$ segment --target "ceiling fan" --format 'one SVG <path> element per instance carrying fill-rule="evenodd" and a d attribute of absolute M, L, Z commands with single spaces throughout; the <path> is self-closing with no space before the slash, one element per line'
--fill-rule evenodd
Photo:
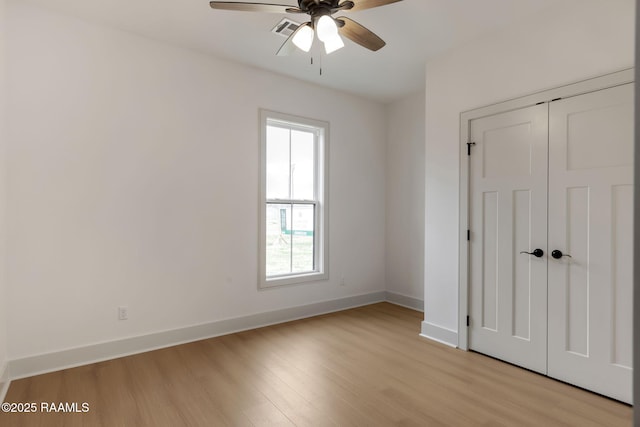
<path fill-rule="evenodd" d="M 315 35 L 323 43 L 327 54 L 331 53 L 345 46 L 341 35 L 370 50 L 377 51 L 387 44 L 379 37 L 371 31 L 358 23 L 344 16 L 333 18 L 333 14 L 340 11 L 358 11 L 386 5 L 397 2 L 402 0 L 298 0 L 298 7 L 287 5 L 260 3 L 221 1 L 210 1 L 211 8 L 227 10 L 276 13 L 292 13 L 307 14 L 311 17 L 310 21 L 303 23 L 295 30 L 278 50 L 277 55 L 282 56 L 292 53 L 296 47 L 306 52 L 310 51 Z"/>

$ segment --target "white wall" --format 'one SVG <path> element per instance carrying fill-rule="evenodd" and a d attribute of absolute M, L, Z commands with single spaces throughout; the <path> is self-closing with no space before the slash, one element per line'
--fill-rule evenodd
<path fill-rule="evenodd" d="M 5 55 L 5 38 L 6 34 L 5 15 L 5 0 L 0 0 L 0 395 L 2 392 L 2 385 L 4 378 L 8 352 L 7 331 L 7 301 L 5 265 L 5 246 L 6 238 L 5 215 L 6 198 L 5 189 L 5 176 L 6 172 L 5 151 L 6 144 L 5 129 L 5 101 L 6 97 L 5 78 L 5 68 L 6 64 Z"/>
<path fill-rule="evenodd" d="M 369 101 L 170 46 L 144 38 L 59 15 L 17 2 L 8 4 L 8 83 L 9 180 L 8 185 L 9 257 L 9 351 L 13 359 L 164 330 L 348 296 L 384 290 L 385 166 L 386 135 L 384 106 Z M 257 291 L 258 168 L 258 107 L 330 121 L 330 281 L 263 291 Z M 128 305 L 130 320 L 117 322 L 116 306 Z M 338 285 L 343 275 L 347 286 Z"/>
<path fill-rule="evenodd" d="M 511 27 L 430 61 L 426 67 L 426 115 L 425 288 L 425 324 L 432 331 L 441 329 L 447 337 L 455 337 L 458 327 L 458 259 L 459 155 L 459 114 L 464 111 L 626 68 L 633 66 L 634 48 L 634 0 L 580 0 L 572 7 L 556 8 L 526 21 L 513 23 Z"/>
<path fill-rule="evenodd" d="M 387 140 L 386 163 L 387 180 L 386 236 L 386 282 L 388 291 L 422 301 L 424 292 L 424 180 L 425 100 L 424 92 L 420 92 L 393 103 L 387 106 Z"/>

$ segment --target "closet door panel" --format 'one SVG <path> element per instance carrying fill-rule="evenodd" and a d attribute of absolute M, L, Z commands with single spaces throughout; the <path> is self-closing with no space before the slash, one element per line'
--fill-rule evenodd
<path fill-rule="evenodd" d="M 547 217 L 547 174 L 548 106 L 544 104 L 473 120 L 471 124 L 471 138 L 477 144 L 473 147 L 470 162 L 470 206 L 471 230 L 469 267 L 470 277 L 470 315 L 469 344 L 471 349 L 546 374 L 547 266 L 546 249 Z M 546 254 L 539 257 L 519 252 L 529 252 L 540 248 Z"/>
<path fill-rule="evenodd" d="M 552 102 L 549 107 L 549 251 L 563 252 L 562 258 L 549 257 L 549 350 L 548 363 L 549 375 L 568 382 L 630 403 L 632 378 L 631 361 L 632 324 L 631 320 L 633 203 L 633 85 L 630 84 Z"/>

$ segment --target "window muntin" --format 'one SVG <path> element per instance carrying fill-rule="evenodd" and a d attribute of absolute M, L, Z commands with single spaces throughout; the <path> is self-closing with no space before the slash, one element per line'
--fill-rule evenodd
<path fill-rule="evenodd" d="M 325 179 L 328 124 L 266 111 L 261 112 L 262 152 L 260 282 L 262 288 L 322 279 L 327 278 L 326 257 L 326 188 Z"/>

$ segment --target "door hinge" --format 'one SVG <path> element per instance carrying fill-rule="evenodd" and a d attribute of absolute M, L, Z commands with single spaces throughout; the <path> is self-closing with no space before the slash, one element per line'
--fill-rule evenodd
<path fill-rule="evenodd" d="M 467 143 L 468 151 L 468 156 L 472 155 L 471 154 L 471 147 L 476 145 L 476 143 L 474 142 L 469 142 Z"/>
<path fill-rule="evenodd" d="M 467 241 L 470 241 L 470 230 L 467 230 Z"/>
<path fill-rule="evenodd" d="M 553 99 L 549 102 L 553 102 L 558 101 L 563 99 L 560 97 L 558 98 Z"/>
<path fill-rule="evenodd" d="M 466 324 L 468 328 L 470 325 L 470 316 L 467 315 L 466 320 Z"/>

